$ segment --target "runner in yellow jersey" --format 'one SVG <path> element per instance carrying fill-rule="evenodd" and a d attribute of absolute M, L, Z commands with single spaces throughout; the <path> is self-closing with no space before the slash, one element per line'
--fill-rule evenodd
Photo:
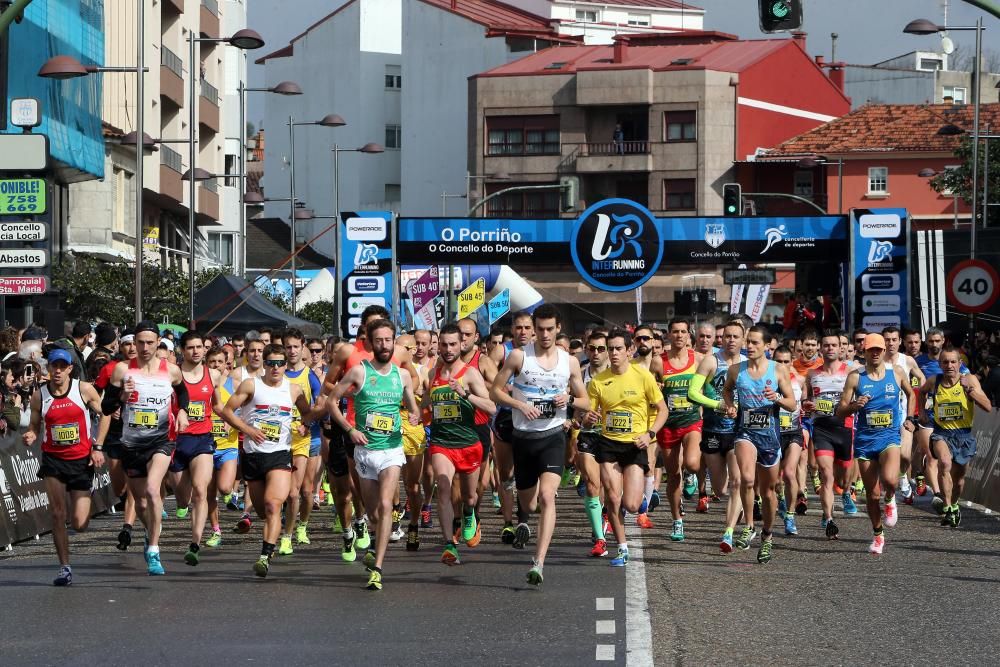
<path fill-rule="evenodd" d="M 966 467 L 976 453 L 976 438 L 972 433 L 975 405 L 986 411 L 992 410 L 991 402 L 982 389 L 978 378 L 971 374 L 961 375 L 962 361 L 958 350 L 950 345 L 942 349 L 939 359 L 942 373 L 928 378 L 920 391 L 921 395 L 930 396 L 933 401 L 933 408 L 930 415 L 933 423 L 933 431 L 930 437 L 932 455 L 938 462 L 938 470 L 941 493 L 944 500 L 944 511 L 941 523 L 954 528 L 961 524 L 961 514 L 958 502 L 963 490 Z"/>
<path fill-rule="evenodd" d="M 222 538 L 217 496 L 221 493 L 225 502 L 231 502 L 236 480 L 238 458 L 239 432 L 228 425 L 214 410 L 212 416 L 212 433 L 215 445 L 213 456 L 214 471 L 212 480 L 208 489 L 208 507 L 212 533 L 205 543 L 207 547 L 214 548 L 220 546 Z M 210 350 L 206 356 L 208 368 L 223 373 L 223 379 L 217 387 L 223 405 L 228 402 L 234 390 L 234 384 L 231 375 L 225 372 L 225 354 L 223 349 L 217 347 Z"/>
<path fill-rule="evenodd" d="M 402 436 L 403 450 L 406 460 L 404 468 L 404 483 L 407 502 L 410 508 L 408 528 L 406 534 L 406 550 L 415 551 L 419 549 L 419 518 L 424 496 L 421 486 L 421 479 L 424 466 L 424 456 L 427 446 L 427 438 L 423 417 L 416 427 L 409 422 L 409 414 L 404 405 L 401 409 Z M 404 365 L 410 372 L 413 390 L 418 404 L 422 401 L 428 382 L 428 368 L 416 362 L 415 357 L 411 357 Z M 396 346 L 404 348 L 411 356 L 418 350 L 415 336 L 407 334 L 396 338 Z M 394 532 L 390 539 L 397 542 L 401 536 L 398 532 L 402 519 L 402 514 L 397 491 L 396 506 L 393 519 Z"/>

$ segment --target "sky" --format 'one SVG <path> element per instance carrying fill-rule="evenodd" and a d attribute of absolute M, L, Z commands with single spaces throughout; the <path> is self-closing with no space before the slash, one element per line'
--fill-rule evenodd
<path fill-rule="evenodd" d="M 985 22 L 984 45 L 997 44 L 1000 33 L 1000 20 L 959 0 L 819 0 L 804 0 L 804 30 L 808 33 L 807 48 L 811 54 L 830 57 L 831 33 L 838 33 L 837 59 L 855 64 L 872 64 L 915 50 L 940 50 L 939 36 L 920 37 L 903 34 L 902 29 L 911 19 L 926 18 L 940 24 L 944 23 L 943 5 L 949 4 L 948 25 L 971 26 L 981 15 Z M 260 55 L 279 49 L 307 27 L 343 4 L 342 0 L 249 0 L 248 26 L 259 31 L 267 43 Z M 692 4 L 705 9 L 705 29 L 732 33 L 748 39 L 764 37 L 758 26 L 757 0 L 691 0 Z M 251 96 L 248 118 L 257 125 L 263 113 L 263 96 Z M 966 44 L 971 48 L 974 41 L 974 31 L 952 33 L 951 37 L 958 44 Z M 263 67 L 251 64 L 250 87 L 263 85 Z"/>

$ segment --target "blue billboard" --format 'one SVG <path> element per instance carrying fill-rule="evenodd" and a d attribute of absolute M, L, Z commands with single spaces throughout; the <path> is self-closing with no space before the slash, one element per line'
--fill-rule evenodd
<path fill-rule="evenodd" d="M 909 290 L 908 259 L 909 219 L 906 209 L 852 209 L 851 214 L 851 228 L 853 239 L 853 250 L 851 258 L 851 286 L 853 290 L 853 325 L 877 332 L 888 326 L 904 327 L 909 324 Z"/>

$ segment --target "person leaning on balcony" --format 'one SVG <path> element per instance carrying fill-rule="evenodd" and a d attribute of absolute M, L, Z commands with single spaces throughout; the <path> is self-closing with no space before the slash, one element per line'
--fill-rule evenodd
<path fill-rule="evenodd" d="M 624 132 L 621 123 L 616 123 L 613 135 L 614 152 L 618 154 L 624 154 Z"/>

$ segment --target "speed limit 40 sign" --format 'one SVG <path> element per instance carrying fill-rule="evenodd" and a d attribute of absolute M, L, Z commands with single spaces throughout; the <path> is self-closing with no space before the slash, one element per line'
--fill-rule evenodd
<path fill-rule="evenodd" d="M 970 259 L 957 263 L 949 273 L 947 279 L 947 289 L 949 299 L 957 310 L 967 313 L 978 313 L 986 311 L 997 301 L 1000 284 L 1000 276 L 992 265 L 980 260 Z"/>

